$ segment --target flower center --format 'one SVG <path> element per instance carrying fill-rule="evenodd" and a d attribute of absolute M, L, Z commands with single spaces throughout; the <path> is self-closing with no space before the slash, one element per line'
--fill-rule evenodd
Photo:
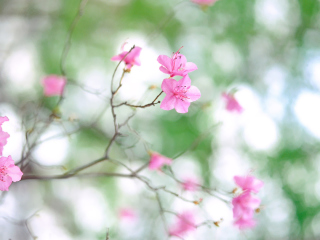
<path fill-rule="evenodd" d="M 188 86 L 178 86 L 174 88 L 174 94 L 176 98 L 181 100 L 184 101 L 188 99 L 191 99 L 186 95 L 188 94 L 186 94 L 190 87 L 191 86 L 186 87 Z"/>

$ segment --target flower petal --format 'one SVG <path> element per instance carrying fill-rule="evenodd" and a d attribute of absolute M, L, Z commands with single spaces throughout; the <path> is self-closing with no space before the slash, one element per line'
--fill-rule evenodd
<path fill-rule="evenodd" d="M 188 111 L 189 105 L 190 107 L 190 102 L 179 100 L 181 99 L 177 99 L 177 100 L 174 107 L 175 107 L 176 111 L 179 113 L 187 113 Z"/>
<path fill-rule="evenodd" d="M 8 168 L 7 173 L 11 178 L 13 182 L 15 182 L 20 181 L 23 174 L 18 166 L 14 166 L 14 164 L 12 167 Z"/>
<path fill-rule="evenodd" d="M 157 59 L 158 62 L 170 71 L 172 71 L 172 62 L 171 58 L 165 55 L 160 55 Z"/>
<path fill-rule="evenodd" d="M 161 103 L 160 108 L 164 110 L 170 110 L 174 108 L 176 103 L 177 99 L 174 95 L 170 94 L 169 94 L 167 95 L 166 95 L 164 99 L 163 99 Z"/>
<path fill-rule="evenodd" d="M 186 94 L 187 97 L 189 97 L 191 103 L 192 102 L 198 100 L 201 96 L 200 90 L 196 87 L 195 86 L 191 86 L 188 90 Z"/>
<path fill-rule="evenodd" d="M 0 190 L 3 191 L 8 191 L 9 186 L 11 185 L 12 181 L 11 177 L 7 175 L 3 176 L 3 181 L 0 181 Z"/>
<path fill-rule="evenodd" d="M 164 93 L 165 92 L 167 94 L 172 94 L 174 92 L 174 88 L 178 85 L 178 82 L 175 80 L 171 78 L 167 78 L 169 79 L 164 79 L 162 83 L 161 87 Z"/>
<path fill-rule="evenodd" d="M 188 72 L 190 72 L 194 71 L 198 69 L 196 64 L 195 64 L 191 62 L 187 62 L 185 65 L 184 69 Z"/>
<path fill-rule="evenodd" d="M 170 74 L 170 73 L 165 67 L 161 66 L 160 65 L 159 70 L 163 72 L 163 73 Z"/>
<path fill-rule="evenodd" d="M 191 80 L 187 74 L 186 76 L 185 76 L 181 79 L 178 81 L 177 86 L 184 86 L 188 87 L 191 86 Z"/>

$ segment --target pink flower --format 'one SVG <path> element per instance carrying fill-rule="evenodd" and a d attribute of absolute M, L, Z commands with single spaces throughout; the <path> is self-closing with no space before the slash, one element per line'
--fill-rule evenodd
<path fill-rule="evenodd" d="M 64 91 L 64 87 L 65 87 L 67 81 L 65 77 L 61 76 L 53 75 L 48 75 L 50 76 L 46 76 L 42 81 L 42 84 L 44 88 L 44 95 L 48 97 L 53 96 L 62 96 Z"/>
<path fill-rule="evenodd" d="M 3 151 L 3 147 L 7 144 L 7 139 L 11 136 L 6 132 L 2 131 L 2 126 L 1 128 L 2 124 L 6 121 L 8 121 L 10 120 L 6 117 L 0 117 L 0 156 L 1 156 Z"/>
<path fill-rule="evenodd" d="M 9 157 L 0 157 L 0 190 L 3 191 L 8 191 L 9 186 L 11 185 L 12 181 L 15 182 L 20 181 L 23 174 L 20 169 L 20 168 L 14 165 L 14 161 L 12 160 L 11 156 L 7 156 Z"/>
<path fill-rule="evenodd" d="M 152 170 L 158 170 L 160 171 L 163 166 L 166 165 L 171 165 L 172 161 L 172 159 L 165 157 L 156 152 L 152 152 L 149 164 L 149 169 Z"/>
<path fill-rule="evenodd" d="M 195 219 L 193 214 L 191 212 L 187 211 L 183 213 L 178 215 L 178 218 L 174 226 L 170 228 L 169 233 L 172 236 L 183 237 L 187 233 L 196 229 Z"/>
<path fill-rule="evenodd" d="M 222 96 L 226 101 L 226 109 L 231 112 L 234 111 L 239 112 L 237 113 L 241 113 L 243 110 L 243 108 L 242 107 L 234 97 L 232 94 L 223 93 Z"/>
<path fill-rule="evenodd" d="M 133 210 L 129 208 L 122 208 L 119 213 L 119 216 L 121 220 L 125 220 L 132 221 L 136 220 L 137 216 L 134 210 Z"/>
<path fill-rule="evenodd" d="M 233 217 L 235 221 L 234 223 L 235 225 L 240 227 L 241 228 L 249 228 L 254 226 L 255 224 L 253 217 L 255 209 L 259 207 L 260 203 L 260 199 L 254 197 L 249 193 L 251 192 L 244 192 L 238 196 L 234 198 L 233 198 L 232 202 L 233 208 Z"/>
<path fill-rule="evenodd" d="M 191 1 L 202 6 L 210 6 L 214 4 L 217 0 L 193 0 Z"/>
<path fill-rule="evenodd" d="M 125 63 L 128 70 L 130 70 L 134 64 L 135 65 L 139 66 L 141 65 L 141 61 L 140 61 L 139 57 L 141 50 L 141 48 L 139 47 L 135 47 L 127 56 L 125 55 L 129 52 L 127 51 L 123 51 L 122 53 L 111 58 L 112 61 L 121 61 L 123 58 L 123 60 Z"/>
<path fill-rule="evenodd" d="M 170 77 L 179 76 L 186 76 L 188 73 L 198 69 L 196 65 L 195 64 L 191 62 L 187 62 L 186 57 L 178 52 L 181 48 L 171 57 L 171 58 L 165 55 L 160 55 L 157 60 L 161 65 L 159 69 L 163 72 L 167 74 L 170 74 Z"/>
<path fill-rule="evenodd" d="M 191 86 L 191 81 L 187 74 L 181 80 L 177 81 L 173 79 L 169 78 L 163 80 L 161 87 L 163 91 L 166 95 L 162 102 L 161 103 L 160 108 L 164 109 L 165 110 L 170 110 L 174 108 L 179 113 L 187 113 L 191 102 L 195 101 L 201 97 L 201 94 L 198 88 L 194 86 Z"/>
<path fill-rule="evenodd" d="M 237 185 L 243 189 L 243 191 L 247 191 L 251 192 L 258 193 L 261 188 L 263 187 L 264 183 L 260 180 L 256 178 L 253 176 L 247 176 L 243 177 L 239 176 L 234 176 L 234 180 Z"/>
<path fill-rule="evenodd" d="M 198 180 L 196 178 L 190 177 L 188 178 L 187 178 L 183 181 L 182 186 L 184 190 L 189 191 L 196 191 L 199 185 Z"/>

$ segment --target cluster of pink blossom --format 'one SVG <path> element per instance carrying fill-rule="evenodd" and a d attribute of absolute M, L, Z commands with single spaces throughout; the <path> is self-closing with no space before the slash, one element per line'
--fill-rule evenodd
<path fill-rule="evenodd" d="M 6 157 L 2 156 L 3 148 L 7 143 L 7 139 L 11 136 L 8 133 L 3 131 L 2 128 L 2 124 L 7 121 L 9 121 L 8 117 L 0 117 L 0 190 L 3 191 L 8 191 L 8 189 L 12 182 L 15 182 L 20 181 L 23 174 L 18 166 L 15 166 L 14 162 L 11 157 L 11 156 Z"/>
<path fill-rule="evenodd" d="M 48 97 L 53 96 L 62 96 L 64 91 L 65 86 L 67 82 L 67 80 L 65 77 L 61 76 L 54 75 L 51 75 L 44 77 L 42 81 L 42 84 L 44 88 L 44 95 Z"/>
<path fill-rule="evenodd" d="M 216 0 L 192 0 L 192 2 L 193 2 L 200 5 L 201 6 L 206 7 L 211 6 L 216 2 L 218 1 Z"/>
<path fill-rule="evenodd" d="M 122 60 L 126 65 L 127 71 L 130 71 L 133 65 L 140 66 L 141 64 L 141 62 L 139 58 L 141 50 L 141 48 L 139 47 L 134 47 L 130 52 L 126 51 L 124 51 L 124 47 L 126 43 L 125 42 L 122 46 L 122 53 L 111 58 L 112 61 L 120 61 Z"/>
<path fill-rule="evenodd" d="M 242 193 L 239 195 L 233 198 L 232 202 L 233 208 L 233 216 L 235 225 L 242 229 L 246 228 L 250 228 L 254 227 L 256 223 L 253 217 L 255 210 L 259 208 L 260 203 L 260 199 L 253 196 L 252 193 L 258 193 L 261 188 L 263 187 L 264 183 L 260 180 L 259 180 L 252 176 L 247 176 L 243 177 L 239 176 L 235 176 L 234 179 L 235 183 L 242 189 Z"/>
<path fill-rule="evenodd" d="M 198 88 L 194 86 L 191 86 L 191 80 L 187 74 L 198 69 L 196 65 L 191 62 L 187 62 L 186 57 L 179 52 L 180 48 L 177 52 L 173 54 L 171 58 L 164 55 L 160 55 L 157 60 L 161 65 L 159 69 L 170 76 L 169 78 L 164 79 L 161 86 L 162 90 L 166 95 L 161 103 L 160 108 L 166 110 L 170 110 L 174 108 L 179 113 L 187 113 L 191 102 L 198 100 L 202 96 Z M 175 76 L 183 76 L 179 81 L 177 81 L 171 77 Z"/>

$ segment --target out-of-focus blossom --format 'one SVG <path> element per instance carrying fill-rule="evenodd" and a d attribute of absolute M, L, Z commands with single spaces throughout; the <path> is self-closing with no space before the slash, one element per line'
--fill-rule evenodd
<path fill-rule="evenodd" d="M 134 47 L 129 54 L 128 51 L 124 51 L 118 55 L 115 56 L 110 59 L 113 61 L 121 61 L 123 58 L 123 62 L 127 65 L 126 66 L 129 71 L 134 65 L 140 66 L 141 64 L 141 62 L 139 58 L 141 50 L 141 48 L 139 47 Z"/>
<path fill-rule="evenodd" d="M 234 180 L 237 185 L 242 188 L 243 191 L 248 191 L 256 193 L 258 193 L 261 188 L 263 187 L 264 183 L 260 180 L 256 178 L 253 176 L 243 176 L 245 177 L 239 176 L 234 176 Z"/>
<path fill-rule="evenodd" d="M 187 60 L 185 56 L 179 53 L 180 48 L 171 58 L 165 55 L 160 55 L 157 60 L 161 65 L 159 69 L 163 72 L 170 75 L 170 77 L 179 76 L 186 76 L 188 73 L 198 69 L 196 65 L 197 64 L 195 64 L 191 62 L 187 62 Z"/>
<path fill-rule="evenodd" d="M 201 96 L 201 94 L 198 88 L 194 86 L 191 86 L 191 81 L 187 74 L 181 80 L 177 81 L 173 79 L 169 78 L 163 80 L 161 87 L 163 91 L 166 95 L 162 102 L 161 103 L 160 108 L 166 110 L 170 110 L 174 108 L 179 113 L 187 113 L 191 102 L 198 100 Z"/>
<path fill-rule="evenodd" d="M 119 215 L 120 219 L 126 221 L 135 221 L 137 218 L 136 212 L 132 209 L 128 208 L 122 208 L 121 210 L 120 208 Z"/>
<path fill-rule="evenodd" d="M 218 0 L 193 0 L 191 1 L 202 6 L 211 6 Z"/>
<path fill-rule="evenodd" d="M 67 81 L 65 77 L 61 76 L 53 75 L 48 75 L 50 76 L 46 76 L 42 81 L 42 84 L 44 88 L 44 95 L 48 97 L 53 96 L 62 96 L 64 91 L 65 86 Z"/>
<path fill-rule="evenodd" d="M 184 190 L 189 191 L 196 191 L 199 185 L 199 181 L 196 178 L 192 177 L 188 177 L 187 179 L 186 177 L 182 183 L 182 186 Z"/>
<path fill-rule="evenodd" d="M 149 169 L 152 170 L 158 170 L 160 171 L 163 166 L 166 165 L 171 165 L 172 161 L 172 159 L 166 157 L 161 155 L 160 154 L 156 152 L 152 152 L 149 164 Z"/>
<path fill-rule="evenodd" d="M 5 121 L 9 121 L 8 117 L 4 116 L 6 117 L 0 117 L 0 156 L 1 156 L 3 151 L 3 147 L 7 144 L 7 139 L 11 136 L 8 133 L 3 131 L 2 129 L 2 125 Z"/>
<path fill-rule="evenodd" d="M 16 182 L 21 180 L 21 177 L 23 174 L 20 169 L 19 167 L 14 165 L 14 161 L 12 160 L 11 156 L 7 156 L 9 157 L 0 157 L 0 190 L 3 191 L 8 191 L 8 189 L 12 182 Z"/>
<path fill-rule="evenodd" d="M 169 234 L 172 236 L 182 237 L 186 235 L 187 233 L 195 230 L 196 229 L 195 218 L 192 212 L 187 211 L 178 215 L 178 218 L 176 222 L 169 230 Z"/>
<path fill-rule="evenodd" d="M 229 93 L 230 94 L 226 93 L 223 93 L 222 96 L 226 101 L 226 109 L 231 112 L 234 111 L 240 113 L 242 113 L 243 109 L 242 107 L 234 97 L 233 95 Z"/>

